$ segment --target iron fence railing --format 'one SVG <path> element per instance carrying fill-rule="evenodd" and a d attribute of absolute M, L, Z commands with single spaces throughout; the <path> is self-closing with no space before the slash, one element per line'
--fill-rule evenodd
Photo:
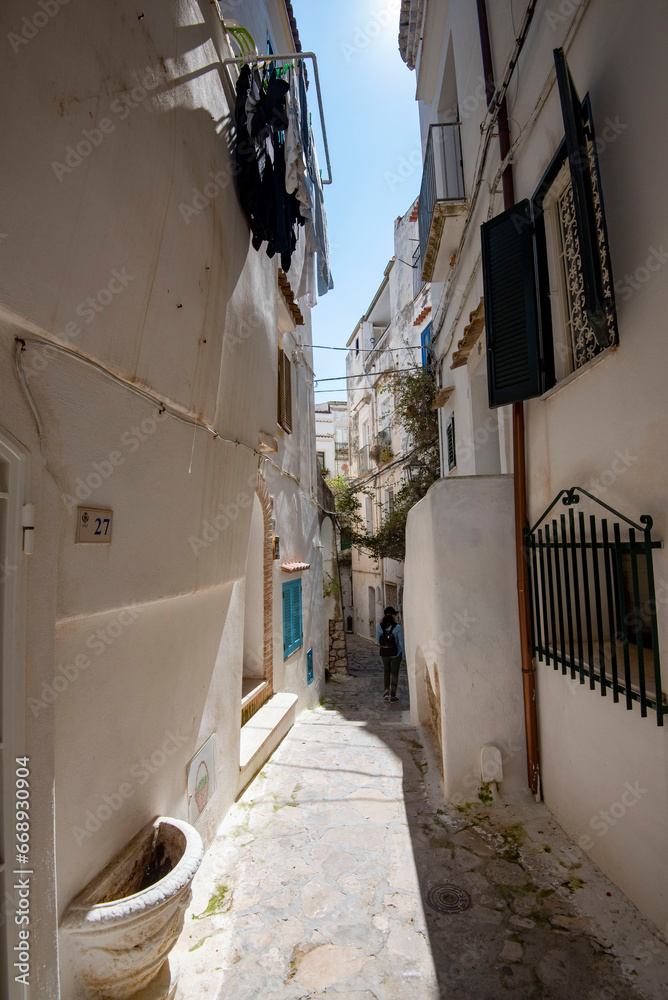
<path fill-rule="evenodd" d="M 465 196 L 462 162 L 460 130 L 459 122 L 443 124 L 434 124 L 430 126 L 424 161 L 422 180 L 418 208 L 418 223 L 420 247 L 420 271 L 424 266 L 425 256 L 434 212 L 437 202 L 464 200 Z"/>
<path fill-rule="evenodd" d="M 592 691 L 598 684 L 602 697 L 611 691 L 615 703 L 622 695 L 629 711 L 635 701 L 640 705 L 641 716 L 646 717 L 648 708 L 655 710 L 659 727 L 668 711 L 661 681 L 656 595 L 652 551 L 663 544 L 651 538 L 652 518 L 643 514 L 638 525 L 580 487 L 561 491 L 533 528 L 525 528 L 525 552 L 529 569 L 532 646 L 539 659 L 584 684 L 587 678 Z M 576 520 L 574 509 L 583 496 L 614 515 L 614 524 L 591 513 L 588 520 L 581 509 Z M 569 511 L 547 520 L 560 498 Z"/>
<path fill-rule="evenodd" d="M 422 262 L 420 241 L 413 252 L 412 262 L 413 274 L 412 273 L 413 283 L 413 299 L 417 296 L 426 283 L 422 278 L 421 273 L 421 266 Z"/>
<path fill-rule="evenodd" d="M 335 441 L 335 459 L 342 461 L 347 461 L 349 457 L 349 447 L 348 442 L 341 442 Z"/>

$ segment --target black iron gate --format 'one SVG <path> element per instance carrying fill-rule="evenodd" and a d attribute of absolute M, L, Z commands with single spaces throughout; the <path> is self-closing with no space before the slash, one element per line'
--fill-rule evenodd
<path fill-rule="evenodd" d="M 611 689 L 615 703 L 623 697 L 629 710 L 636 701 L 644 718 L 648 708 L 655 710 L 659 727 L 668 709 L 661 683 L 656 591 L 651 551 L 663 544 L 651 539 L 652 518 L 643 514 L 638 525 L 580 487 L 562 490 L 532 528 L 525 528 L 525 552 L 529 569 L 532 641 L 533 651 L 538 658 L 585 684 L 587 678 L 592 691 L 598 686 L 603 697 Z M 581 494 L 615 516 L 614 522 L 578 511 L 577 519 L 573 507 L 580 503 Z M 569 512 L 548 518 L 560 499 Z"/>

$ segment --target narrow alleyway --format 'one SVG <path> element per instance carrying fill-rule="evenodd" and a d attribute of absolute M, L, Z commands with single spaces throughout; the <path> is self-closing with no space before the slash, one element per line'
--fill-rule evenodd
<path fill-rule="evenodd" d="M 231 810 L 195 881 L 193 901 L 176 954 L 182 970 L 177 1000 L 291 1000 L 344 997 L 350 1000 L 440 1000 L 494 1000 L 505 995 L 522 1000 L 624 1000 L 668 997 L 666 945 L 613 885 L 607 882 L 563 834 L 543 805 L 532 802 L 445 808 L 439 796 L 438 766 L 427 733 L 410 726 L 406 677 L 402 672 L 399 704 L 384 704 L 377 649 L 367 640 L 348 635 L 351 677 L 330 682 L 324 706 L 302 716 L 264 769 Z"/>

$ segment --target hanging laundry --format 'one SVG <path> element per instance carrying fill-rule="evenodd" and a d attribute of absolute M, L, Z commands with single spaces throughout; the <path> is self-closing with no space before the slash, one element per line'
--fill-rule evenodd
<path fill-rule="evenodd" d="M 253 247 L 258 251 L 265 242 L 267 256 L 281 255 L 281 268 L 288 273 L 297 244 L 299 228 L 305 226 L 305 259 L 299 286 L 309 305 L 317 303 L 317 292 L 322 295 L 333 286 L 329 266 L 329 252 L 322 186 L 308 110 L 304 67 L 299 62 L 297 69 L 289 68 L 284 77 L 278 75 L 275 68 L 251 71 L 247 65 L 242 66 L 236 86 L 235 116 L 236 132 L 234 150 L 239 198 L 251 229 Z"/>

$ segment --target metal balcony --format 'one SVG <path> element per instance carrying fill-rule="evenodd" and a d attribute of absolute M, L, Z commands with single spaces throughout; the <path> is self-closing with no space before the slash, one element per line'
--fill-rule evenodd
<path fill-rule="evenodd" d="M 426 281 L 434 280 L 434 273 L 441 246 L 446 219 L 453 217 L 464 218 L 467 207 L 465 197 L 459 123 L 430 125 L 419 200 L 418 217 L 420 248 L 420 271 L 422 279 Z M 437 275 L 435 280 L 443 280 L 442 275 Z"/>
<path fill-rule="evenodd" d="M 366 473 L 370 470 L 370 459 L 369 452 L 370 448 L 368 444 L 358 450 L 358 475 L 362 475 Z"/>

